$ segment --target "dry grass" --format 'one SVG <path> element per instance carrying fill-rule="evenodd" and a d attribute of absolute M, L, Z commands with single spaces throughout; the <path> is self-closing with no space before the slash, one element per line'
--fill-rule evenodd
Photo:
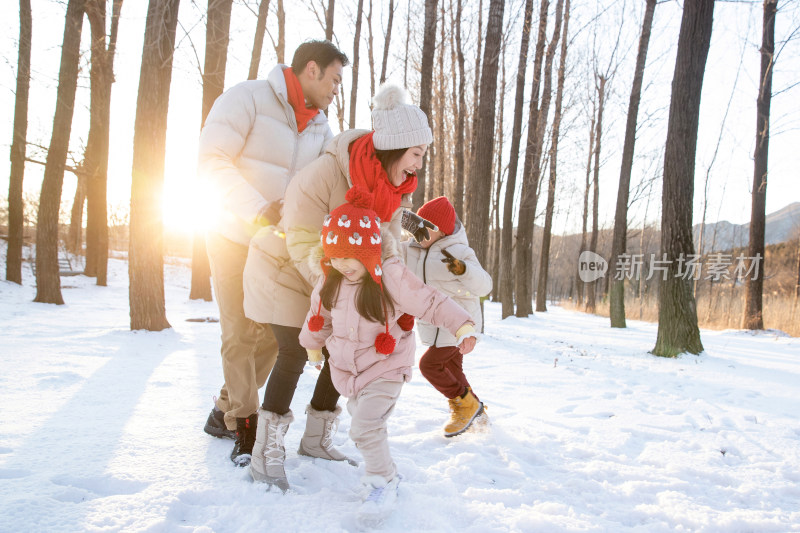
<path fill-rule="evenodd" d="M 713 294 L 713 300 L 705 295 L 698 298 L 698 323 L 700 327 L 713 330 L 740 329 L 743 315 L 744 301 L 743 290 L 732 294 L 726 290 Z M 800 337 L 800 301 L 793 310 L 794 297 L 787 294 L 765 294 L 763 302 L 764 322 L 765 329 L 779 330 L 794 337 Z M 625 302 L 627 319 L 658 323 L 657 296 L 646 296 L 642 299 L 628 296 Z M 596 315 L 609 317 L 609 303 L 607 299 L 599 299 L 596 306 Z M 559 302 L 563 308 L 584 312 L 584 307 L 571 300 Z"/>

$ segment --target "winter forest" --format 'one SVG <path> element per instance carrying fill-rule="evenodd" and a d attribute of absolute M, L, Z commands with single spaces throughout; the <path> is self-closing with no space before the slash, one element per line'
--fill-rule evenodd
<path fill-rule="evenodd" d="M 352 58 L 339 95 L 327 112 L 334 128 L 369 127 L 370 98 L 385 79 L 403 84 L 430 118 L 435 140 L 420 172 L 414 205 L 443 194 L 451 198 L 480 258 L 494 276 L 491 300 L 501 302 L 504 317 L 546 311 L 549 301 L 610 317 L 611 327 L 624 327 L 626 316 L 659 322 L 658 354 L 702 351 L 697 324 L 718 328 L 780 329 L 797 335 L 797 301 L 800 290 L 800 219 L 796 180 L 798 7 L 794 2 L 678 2 L 482 1 L 371 2 L 163 1 L 144 3 L 40 0 L 20 3 L 18 18 L 7 2 L 3 109 L 13 126 L 7 203 L 1 220 L 9 243 L 5 278 L 18 283 L 23 265 L 36 269 L 37 302 L 62 303 L 59 271 L 65 264 L 104 285 L 109 254 L 129 253 L 131 328 L 158 330 L 170 325 L 164 312 L 162 271 L 165 256 L 192 258 L 192 298 L 212 298 L 203 238 L 204 198 L 196 176 L 196 135 L 214 99 L 232 83 L 256 78 L 275 62 L 289 62 L 293 47 L 308 38 L 329 38 Z M 596 253 L 607 270 L 595 280 L 581 279 L 582 255 Z M 11 40 L 11 21 L 19 19 L 19 38 Z"/>
<path fill-rule="evenodd" d="M 311 398 L 328 364 L 301 368 L 291 408 L 298 420 L 279 440 L 291 490 L 264 489 L 233 457 L 244 438 L 239 414 L 221 436 L 208 431 L 225 373 L 225 325 L 212 248 L 223 193 L 203 175 L 201 133 L 218 98 L 245 80 L 263 80 L 308 40 L 329 40 L 347 56 L 338 90 L 327 109 L 304 102 L 327 116 L 332 135 L 377 128 L 372 118 L 383 83 L 396 84 L 427 117 L 433 138 L 416 172 L 413 210 L 442 195 L 450 200 L 480 263 L 491 276 L 490 294 L 474 301 L 485 330 L 462 364 L 484 405 L 455 435 L 441 432 L 448 404 L 419 365 L 425 349 L 417 322 L 414 373 L 390 412 L 387 440 L 397 467 L 390 512 L 375 527 L 385 531 L 546 532 L 607 531 L 800 532 L 800 395 L 800 69 L 800 0 L 6 0 L 0 4 L 0 153 L 0 233 L 0 323 L 0 531 L 253 531 L 346 531 L 365 530 L 358 512 L 373 496 L 358 494 L 364 464 L 302 453 L 301 426 L 314 424 Z M 355 418 L 349 410 L 325 426 L 324 440 L 350 457 L 365 455 L 353 436 Z"/>

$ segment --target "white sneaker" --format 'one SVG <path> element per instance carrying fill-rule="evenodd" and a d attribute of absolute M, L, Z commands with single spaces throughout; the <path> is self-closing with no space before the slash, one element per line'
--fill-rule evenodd
<path fill-rule="evenodd" d="M 359 524 L 363 527 L 378 527 L 393 511 L 397 497 L 398 488 L 401 478 L 400 474 L 396 474 L 394 478 L 388 482 L 381 476 L 367 476 L 361 479 L 368 491 L 358 511 L 357 516 Z"/>

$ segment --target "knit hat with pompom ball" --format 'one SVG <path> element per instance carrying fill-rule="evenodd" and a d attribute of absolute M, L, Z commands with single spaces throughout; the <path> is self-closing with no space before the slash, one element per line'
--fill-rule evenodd
<path fill-rule="evenodd" d="M 355 186 L 345 194 L 346 203 L 334 209 L 324 220 L 321 235 L 324 256 L 321 261 L 323 272 L 327 276 L 331 268 L 330 258 L 356 258 L 362 263 L 373 280 L 382 288 L 380 219 L 370 207 L 373 201 L 373 195 L 366 188 Z M 389 333 L 388 315 L 384 304 L 384 312 L 386 331 L 377 336 L 375 344 L 378 353 L 388 355 L 394 351 L 396 341 Z M 317 312 L 309 319 L 308 326 L 310 331 L 319 331 L 325 323 L 321 313 L 321 300 Z"/>
<path fill-rule="evenodd" d="M 372 115 L 374 132 L 373 139 L 374 147 L 378 150 L 390 150 L 408 148 L 415 146 L 431 144 L 433 137 L 426 114 L 418 106 L 406 103 L 407 93 L 402 87 L 392 84 L 384 84 L 378 88 L 372 100 L 373 106 Z"/>

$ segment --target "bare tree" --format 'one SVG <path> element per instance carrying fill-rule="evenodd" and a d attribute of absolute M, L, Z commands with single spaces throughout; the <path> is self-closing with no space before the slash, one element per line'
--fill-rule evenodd
<path fill-rule="evenodd" d="M 680 258 L 694 254 L 692 231 L 692 215 L 695 161 L 701 92 L 712 27 L 714 0 L 697 0 L 684 4 L 672 88 L 664 162 L 662 197 L 661 243 L 662 258 L 667 262 L 664 278 L 659 285 L 659 320 L 656 344 L 652 353 L 659 356 L 673 357 L 682 352 L 697 354 L 703 350 L 697 323 L 696 303 L 692 294 L 691 280 L 684 279 L 678 271 Z"/>
<path fill-rule="evenodd" d="M 334 14 L 335 8 L 335 0 L 329 0 L 327 9 L 325 11 L 325 35 L 326 40 L 331 41 L 333 40 Z"/>
<path fill-rule="evenodd" d="M 480 263 L 485 264 L 487 257 L 488 233 L 488 225 L 478 221 L 486 221 L 488 217 L 492 175 L 492 157 L 496 101 L 498 65 L 500 56 L 504 6 L 504 0 L 490 0 L 484 56 L 481 74 L 480 103 L 478 113 L 474 120 L 477 140 L 469 176 L 469 186 L 467 194 L 467 211 L 472 222 L 468 227 L 468 239 Z"/>
<path fill-rule="evenodd" d="M 350 101 L 349 128 L 355 128 L 358 79 L 359 57 L 359 50 L 362 14 L 363 8 L 363 0 L 358 0 L 355 24 L 355 29 L 353 49 L 352 70 L 352 81 Z"/>
<path fill-rule="evenodd" d="M 593 197 L 592 206 L 592 230 L 589 243 L 589 251 L 596 253 L 599 229 L 599 174 L 602 132 L 602 122 L 605 99 L 605 88 L 608 77 L 595 71 L 596 88 L 598 101 L 596 120 L 596 126 L 594 148 L 594 162 L 592 188 Z M 596 306 L 596 280 L 586 283 L 586 302 L 585 309 L 587 313 L 594 313 Z"/>
<path fill-rule="evenodd" d="M 774 67 L 774 40 L 777 0 L 764 0 L 760 79 L 757 103 L 757 126 L 754 159 L 754 173 L 748 254 L 751 263 L 765 259 L 765 210 L 768 164 L 770 110 L 772 91 L 772 78 Z M 763 300 L 764 266 L 762 262 L 757 270 L 753 268 L 754 274 L 746 277 L 745 292 L 745 305 L 743 323 L 745 329 L 763 329 Z"/>
<path fill-rule="evenodd" d="M 586 250 L 588 217 L 589 211 L 589 194 L 591 189 L 592 159 L 594 151 L 595 128 L 596 116 L 596 105 L 594 100 L 592 100 L 592 108 L 589 132 L 589 146 L 586 166 L 584 196 L 582 218 L 582 230 L 580 247 L 578 253 L 579 255 Z M 584 285 L 577 272 L 575 275 L 576 291 L 577 295 L 576 300 L 577 304 L 582 304 L 584 296 Z"/>
<path fill-rule="evenodd" d="M 276 16 L 278 24 L 278 41 L 274 46 L 277 57 L 277 62 L 282 64 L 284 63 L 285 49 L 285 13 L 283 0 L 277 0 Z"/>
<path fill-rule="evenodd" d="M 82 230 L 84 207 L 86 196 L 86 181 L 85 172 L 76 173 L 77 183 L 70 215 L 70 223 L 65 244 L 67 251 L 73 254 L 78 254 L 82 253 L 83 235 Z"/>
<path fill-rule="evenodd" d="M 258 76 L 258 72 L 263 46 L 264 37 L 268 15 L 270 0 L 261 0 L 259 7 L 253 47 L 251 55 L 251 59 L 249 67 L 248 80 L 255 80 Z"/>
<path fill-rule="evenodd" d="M 538 190 L 540 186 L 541 156 L 543 147 L 544 129 L 546 122 L 550 96 L 548 87 L 549 69 L 542 66 L 546 37 L 546 19 L 549 0 L 542 0 L 540 12 L 540 22 L 534 61 L 534 69 L 529 114 L 527 142 L 523 170 L 523 179 L 518 220 L 515 271 L 515 292 L 516 316 L 525 317 L 532 313 L 532 249 L 535 214 L 538 201 Z M 540 107 L 539 88 L 544 75 L 545 86 L 542 90 Z M 557 4 L 556 12 L 560 13 L 561 6 Z M 559 26 L 561 15 L 557 15 Z"/>
<path fill-rule="evenodd" d="M 513 220 L 514 200 L 516 193 L 516 178 L 519 156 L 527 61 L 532 21 L 533 0 L 526 0 L 522 30 L 522 34 L 516 78 L 516 90 L 508 173 L 504 201 L 501 246 L 502 252 L 506 260 L 501 263 L 499 278 L 499 293 L 502 304 L 501 315 L 503 319 L 514 314 L 513 275 L 513 263 L 512 259 L 513 245 Z"/>
<path fill-rule="evenodd" d="M 165 314 L 163 263 L 163 227 L 160 197 L 163 186 L 167 118 L 179 0 L 149 0 L 146 22 L 134 130 L 130 222 L 129 271 L 129 293 L 131 324 L 131 330 L 143 329 L 157 331 L 170 327 Z"/>
<path fill-rule="evenodd" d="M 201 129 L 214 102 L 222 93 L 224 89 L 232 5 L 232 0 L 209 0 L 207 9 L 206 40 L 203 76 L 203 87 Z M 205 231 L 199 230 L 194 233 L 193 244 L 190 298 L 194 300 L 201 299 L 209 302 L 212 298 L 210 278 L 211 274 L 205 239 Z"/>
<path fill-rule="evenodd" d="M 395 9 L 394 4 L 394 0 L 389 0 L 387 29 L 385 35 L 380 79 L 379 83 L 382 84 L 386 81 L 386 75 L 389 49 L 390 45 L 393 22 L 393 18 Z"/>
<path fill-rule="evenodd" d="M 372 23 L 373 17 L 373 0 L 369 0 L 369 10 L 366 17 L 367 23 L 367 30 L 368 34 L 367 39 L 367 44 L 368 60 L 370 72 L 370 109 L 372 108 L 371 97 L 375 95 L 376 73 L 374 54 L 374 44 Z"/>
<path fill-rule="evenodd" d="M 90 25 L 92 38 L 90 80 L 90 126 L 83 164 L 86 175 L 87 218 L 85 275 L 95 276 L 97 285 L 107 286 L 108 244 L 108 219 L 107 196 L 111 98 L 112 85 L 114 81 L 114 63 L 119 22 L 123 0 L 114 0 L 112 4 L 112 13 L 108 42 L 106 46 L 106 0 L 91 0 L 86 7 L 86 12 Z"/>
<path fill-rule="evenodd" d="M 36 236 L 36 271 L 37 291 L 34 301 L 43 303 L 64 304 L 61 292 L 58 261 L 59 219 L 60 202 L 63 184 L 63 176 L 71 130 L 79 64 L 81 34 L 84 11 L 84 0 L 69 0 L 67 7 L 56 103 L 51 140 L 47 155 L 39 206 Z"/>
<path fill-rule="evenodd" d="M 560 127 L 562 116 L 562 105 L 566 63 L 568 27 L 570 8 L 570 0 L 566 0 L 564 8 L 564 24 L 561 39 L 561 46 L 557 82 L 556 98 L 551 138 L 548 194 L 546 208 L 545 220 L 540 257 L 540 264 L 536 297 L 536 312 L 542 312 L 546 311 L 547 290 L 548 282 L 550 246 L 557 174 L 557 158 Z"/>
<path fill-rule="evenodd" d="M 466 100 L 465 92 L 466 88 L 465 59 L 463 51 L 461 27 L 462 11 L 462 0 L 456 0 L 457 4 L 454 24 L 455 30 L 456 52 L 458 67 L 458 92 L 456 118 L 455 143 L 455 166 L 454 170 L 455 176 L 454 207 L 458 216 L 464 219 L 464 162 L 465 156 L 464 152 L 465 132 Z M 453 83 L 455 88 L 455 80 Z"/>
<path fill-rule="evenodd" d="M 9 208 L 8 241 L 6 264 L 6 280 L 21 284 L 22 249 L 24 234 L 24 215 L 23 186 L 28 120 L 28 106 L 30 78 L 32 31 L 32 17 L 30 0 L 20 0 L 20 35 L 18 49 L 17 74 L 13 134 L 10 156 L 11 164 L 8 204 Z"/>
<path fill-rule="evenodd" d="M 639 106 L 643 81 L 643 76 L 649 43 L 656 0 L 646 0 L 646 4 L 640 37 L 634 74 L 628 109 L 620 175 L 617 198 L 610 264 L 613 268 L 618 264 L 620 256 L 626 252 L 628 202 Z M 626 328 L 624 293 L 624 275 L 618 279 L 611 275 L 610 306 L 610 319 L 611 327 Z"/>
<path fill-rule="evenodd" d="M 425 0 L 425 15 L 421 66 L 420 97 L 419 108 L 430 118 L 431 116 L 431 103 L 433 68 L 436 38 L 437 10 L 438 0 Z M 424 158 L 422 168 L 417 171 L 418 185 L 413 195 L 413 204 L 415 210 L 424 203 L 425 196 L 426 166 L 428 158 Z"/>

